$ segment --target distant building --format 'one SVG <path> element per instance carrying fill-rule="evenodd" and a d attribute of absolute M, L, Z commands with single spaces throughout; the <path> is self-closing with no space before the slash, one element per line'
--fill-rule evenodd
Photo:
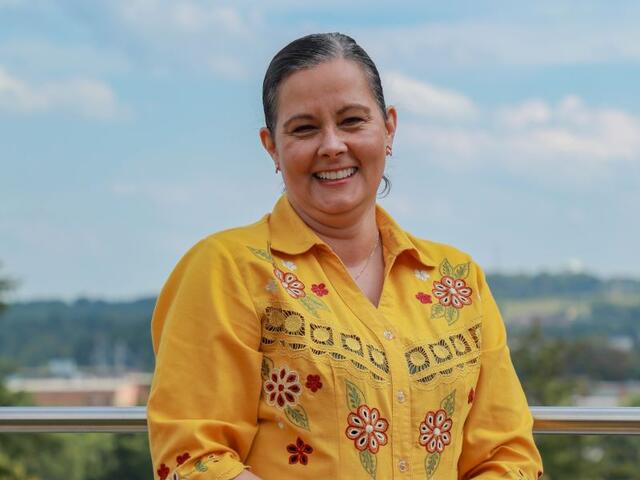
<path fill-rule="evenodd" d="M 78 375 L 71 377 L 51 377 L 35 378 L 14 376 L 8 379 L 7 386 L 11 391 L 23 391 L 29 393 L 37 405 L 42 406 L 112 406 L 125 407 L 145 404 L 149 394 L 151 379 L 151 373 L 134 372 L 115 376 L 98 376 Z"/>

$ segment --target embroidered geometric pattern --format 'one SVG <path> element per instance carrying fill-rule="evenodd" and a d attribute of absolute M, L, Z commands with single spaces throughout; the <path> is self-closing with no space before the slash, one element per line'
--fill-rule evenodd
<path fill-rule="evenodd" d="M 310 353 L 314 356 L 343 364 L 347 362 L 357 370 L 378 382 L 387 382 L 389 378 L 389 365 L 385 352 L 377 346 L 364 343 L 358 335 L 338 331 L 333 327 L 319 324 L 314 321 L 308 322 L 302 314 L 288 309 L 284 309 L 273 306 L 267 306 L 262 316 L 262 350 L 268 352 L 277 349 L 284 349 L 291 353 Z"/>
<path fill-rule="evenodd" d="M 277 349 L 283 349 L 291 354 L 305 353 L 341 364 L 347 363 L 373 380 L 379 382 L 388 382 L 390 370 L 387 357 L 384 351 L 377 346 L 363 342 L 359 335 L 338 331 L 333 327 L 307 320 L 302 314 L 289 309 L 267 306 L 262 316 L 262 350 L 268 352 Z M 410 346 L 405 353 L 406 365 L 412 380 L 423 386 L 429 385 L 440 376 L 455 377 L 464 372 L 467 367 L 479 366 L 479 356 L 481 343 L 480 334 L 481 323 L 472 326 L 459 331 L 447 332 L 444 337 L 427 343 Z"/>
<path fill-rule="evenodd" d="M 405 352 L 405 358 L 411 379 L 425 386 L 431 383 L 439 376 L 451 377 L 461 373 L 468 367 L 479 367 L 479 360 L 481 344 L 480 329 L 482 324 L 478 323 L 463 330 L 447 334 L 442 338 L 429 343 L 414 345 Z"/>

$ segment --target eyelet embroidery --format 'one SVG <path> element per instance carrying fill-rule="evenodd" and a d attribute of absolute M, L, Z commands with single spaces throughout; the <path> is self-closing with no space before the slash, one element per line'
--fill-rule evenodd
<path fill-rule="evenodd" d="M 263 359 L 261 372 L 263 381 L 263 388 L 264 398 L 267 404 L 283 411 L 287 419 L 294 425 L 305 430 L 310 431 L 309 418 L 303 406 L 299 403 L 299 399 L 302 393 L 302 386 L 299 379 L 299 375 L 296 371 L 289 369 L 286 365 L 279 367 L 275 367 L 274 362 L 268 357 L 264 355 Z"/>
<path fill-rule="evenodd" d="M 428 411 L 419 426 L 419 432 L 418 443 L 426 449 L 428 453 L 424 463 L 427 480 L 433 478 L 446 447 L 451 444 L 452 436 L 451 431 L 453 424 L 453 416 L 455 409 L 455 390 L 454 390 L 442 400 L 440 404 L 440 408 L 436 411 Z"/>
<path fill-rule="evenodd" d="M 272 265 L 273 273 L 279 283 L 291 298 L 296 300 L 312 315 L 316 318 L 320 318 L 319 312 L 324 311 L 331 312 L 326 303 L 320 299 L 318 295 L 307 295 L 305 291 L 305 283 L 292 273 L 286 273 L 277 267 L 275 260 L 271 252 L 269 243 L 266 249 L 261 249 L 248 246 L 247 247 L 255 257 Z M 292 270 L 297 268 L 293 262 L 283 261 L 283 265 Z M 271 287 L 266 288 L 273 294 Z M 289 268 L 293 265 L 294 268 Z"/>
<path fill-rule="evenodd" d="M 376 455 L 381 447 L 388 443 L 386 432 L 389 427 L 389 421 L 381 416 L 379 410 L 368 406 L 364 394 L 360 388 L 350 381 L 345 380 L 347 406 L 350 411 L 347 417 L 347 426 L 345 433 L 348 439 L 353 440 L 355 448 L 359 453 L 360 462 L 365 471 L 374 479 L 376 478 L 377 462 Z"/>
<path fill-rule="evenodd" d="M 433 282 L 433 287 L 432 292 L 433 296 L 439 300 L 439 303 L 433 305 L 431 309 L 431 318 L 434 319 L 444 317 L 449 325 L 453 324 L 458 320 L 461 309 L 473 303 L 471 298 L 473 290 L 466 285 L 465 279 L 468 277 L 470 269 L 470 262 L 460 264 L 453 266 L 446 258 L 440 263 L 439 271 L 442 279 Z"/>

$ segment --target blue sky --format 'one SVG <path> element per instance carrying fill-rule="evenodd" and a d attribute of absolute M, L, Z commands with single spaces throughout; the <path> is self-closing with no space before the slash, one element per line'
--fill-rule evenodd
<path fill-rule="evenodd" d="M 318 31 L 340 31 L 352 35 L 370 53 L 382 74 L 387 100 L 399 109 L 399 128 L 388 170 L 394 186 L 383 204 L 405 228 L 420 236 L 456 245 L 469 252 L 489 270 L 522 271 L 581 269 L 603 275 L 640 275 L 640 224 L 637 212 L 640 201 L 640 6 L 639 2 L 493 1 L 425 2 L 341 2 L 149 0 L 76 1 L 0 0 L 0 271 L 20 281 L 12 299 L 93 297 L 128 298 L 157 292 L 174 264 L 189 246 L 210 232 L 256 220 L 270 209 L 283 187 L 256 135 L 263 122 L 259 91 L 265 68 L 275 52 L 295 37 Z"/>

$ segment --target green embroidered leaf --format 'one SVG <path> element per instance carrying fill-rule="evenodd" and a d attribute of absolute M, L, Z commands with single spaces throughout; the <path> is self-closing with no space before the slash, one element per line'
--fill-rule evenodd
<path fill-rule="evenodd" d="M 316 304 L 312 301 L 310 296 L 306 296 L 298 299 L 305 309 L 312 315 L 316 318 L 319 319 L 319 317 L 317 311 L 318 309 Z"/>
<path fill-rule="evenodd" d="M 295 407 L 287 406 L 284 410 L 287 417 L 291 422 L 297 426 L 306 430 L 310 431 L 309 420 L 306 412 L 302 405 L 298 405 Z"/>
<path fill-rule="evenodd" d="M 266 356 L 263 356 L 263 358 L 261 370 L 261 375 L 263 380 L 266 380 L 269 375 L 269 374 L 274 367 L 274 363 L 271 359 Z"/>
<path fill-rule="evenodd" d="M 262 249 L 258 249 L 248 246 L 246 247 L 258 258 L 267 262 L 272 263 L 273 263 L 273 259 L 270 253 L 266 250 Z"/>
<path fill-rule="evenodd" d="M 348 408 L 353 411 L 357 409 L 361 405 L 365 402 L 365 397 L 363 393 L 356 385 L 349 381 L 345 380 L 346 387 L 347 401 Z"/>
<path fill-rule="evenodd" d="M 443 276 L 453 276 L 453 268 L 448 259 L 444 259 L 441 263 L 439 267 L 440 274 Z"/>
<path fill-rule="evenodd" d="M 375 455 L 372 455 L 368 450 L 364 450 L 366 451 L 360 452 L 360 460 L 362 465 L 366 472 L 370 475 L 372 479 L 376 479 L 377 461 Z"/>
<path fill-rule="evenodd" d="M 330 310 L 329 308 L 319 297 L 309 295 L 304 297 L 300 300 L 305 300 L 308 304 L 319 310 L 331 311 Z"/>
<path fill-rule="evenodd" d="M 457 279 L 461 278 L 465 278 L 468 276 L 470 268 L 470 262 L 465 263 L 461 264 L 455 266 L 454 271 L 454 277 Z"/>
<path fill-rule="evenodd" d="M 453 307 L 449 306 L 445 308 L 445 317 L 449 326 L 453 324 L 458 320 L 459 316 L 459 310 Z"/>
<path fill-rule="evenodd" d="M 450 418 L 453 414 L 455 409 L 455 396 L 456 390 L 453 390 L 448 396 L 443 399 L 441 403 L 441 407 L 447 414 Z"/>
<path fill-rule="evenodd" d="M 199 472 L 204 472 L 208 471 L 208 467 L 201 461 L 198 461 L 195 465 L 195 470 L 197 470 Z"/>
<path fill-rule="evenodd" d="M 443 317 L 445 314 L 445 307 L 438 303 L 439 304 L 433 304 L 431 308 L 431 318 L 434 319 Z"/>
<path fill-rule="evenodd" d="M 428 455 L 425 459 L 425 467 L 427 479 L 431 479 L 436 471 L 439 464 L 440 458 L 440 454 L 436 452 Z"/>

